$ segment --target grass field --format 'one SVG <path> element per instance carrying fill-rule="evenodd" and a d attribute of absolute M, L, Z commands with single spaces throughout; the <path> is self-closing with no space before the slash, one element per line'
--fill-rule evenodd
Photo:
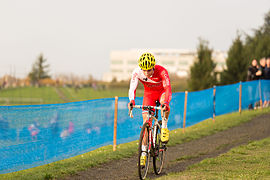
<path fill-rule="evenodd" d="M 116 88 L 109 90 L 96 90 L 92 88 L 82 88 L 77 90 L 73 88 L 59 88 L 70 101 L 76 101 L 81 100 L 79 101 L 92 99 L 111 98 L 116 96 L 123 97 L 127 97 L 128 95 L 128 87 L 126 88 Z M 137 94 L 138 96 L 142 96 L 143 94 L 143 92 L 142 91 L 138 91 Z"/>
<path fill-rule="evenodd" d="M 121 88 L 101 89 L 85 88 L 81 88 L 77 89 L 68 87 L 59 87 L 61 88 L 53 87 L 24 87 L 18 88 L 0 89 L 0 105 L 16 105 L 39 104 L 51 104 L 69 102 L 88 100 L 95 99 L 108 98 L 112 98 L 116 96 L 123 97 L 128 97 L 128 86 L 125 88 Z M 137 96 L 142 96 L 143 94 L 142 88 L 137 91 Z"/>
<path fill-rule="evenodd" d="M 0 92 L 0 104 L 3 105 L 32 104 L 41 104 L 58 103 L 62 103 L 64 102 L 58 95 L 53 87 L 38 87 L 40 88 L 34 87 L 25 87 L 21 88 L 15 88 L 1 89 Z"/>
<path fill-rule="evenodd" d="M 227 153 L 223 154 L 216 158 L 212 158 L 206 159 L 197 164 L 190 166 L 186 171 L 179 173 L 175 174 L 171 174 L 167 176 L 160 178 L 160 180 L 193 179 L 195 180 L 200 179 L 270 179 L 270 163 L 269 159 L 270 155 L 270 138 L 268 138 L 258 141 L 252 142 L 247 145 L 240 146 L 232 149 Z"/>
<path fill-rule="evenodd" d="M 62 177 L 69 175 L 75 174 L 78 172 L 93 166 L 116 159 L 133 156 L 137 151 L 137 140 L 129 143 L 123 144 L 117 146 L 117 151 L 115 152 L 112 151 L 112 146 L 106 146 L 84 154 L 71 158 L 56 162 L 30 169 L 12 173 L 0 175 L 0 179 L 50 179 Z M 211 119 L 206 120 L 200 123 L 190 127 L 186 128 L 185 134 L 182 133 L 182 129 L 179 129 L 171 131 L 170 140 L 168 146 L 172 146 L 186 142 L 216 133 L 216 132 L 225 130 L 231 127 L 236 126 L 242 123 L 246 122 L 259 115 L 270 112 L 270 108 L 262 109 L 251 111 L 243 111 L 241 115 L 238 113 L 234 113 L 226 115 L 218 116 L 214 124 Z"/>

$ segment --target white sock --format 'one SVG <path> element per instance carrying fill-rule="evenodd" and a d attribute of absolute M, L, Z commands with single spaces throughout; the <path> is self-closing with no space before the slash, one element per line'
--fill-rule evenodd
<path fill-rule="evenodd" d="M 145 151 L 141 154 L 145 156 L 146 156 L 147 146 L 143 145 L 142 145 L 142 151 Z"/>
<path fill-rule="evenodd" d="M 167 128 L 167 119 L 165 118 L 163 119 L 162 120 L 162 128 Z"/>

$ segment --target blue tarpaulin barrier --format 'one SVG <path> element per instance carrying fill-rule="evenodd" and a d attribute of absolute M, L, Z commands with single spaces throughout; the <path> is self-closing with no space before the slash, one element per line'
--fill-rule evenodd
<path fill-rule="evenodd" d="M 113 144 L 113 135 L 115 99 L 111 98 L 108 99 L 102 99 L 60 104 L 38 105 L 10 106 L 0 106 L 0 174 L 8 173 L 42 165 L 78 155 L 98 148 L 105 145 L 109 145 Z M 239 102 L 240 84 L 242 87 L 242 109 L 247 109 L 249 105 L 253 105 L 262 99 L 262 102 L 270 100 L 270 81 L 263 80 L 257 81 L 245 82 L 229 85 L 215 87 L 216 92 L 214 97 L 214 88 L 188 93 L 187 98 L 186 127 L 190 126 L 209 118 L 213 117 L 213 114 L 219 115 L 236 111 L 239 109 Z M 134 118 L 132 120 L 128 115 L 127 103 L 129 101 L 127 97 L 120 97 L 118 101 L 117 134 L 117 143 L 125 143 L 138 139 L 142 123 L 141 110 L 137 109 L 133 111 Z M 167 127 L 171 130 L 179 128 L 183 128 L 183 121 L 185 94 L 184 92 L 173 93 L 171 104 L 170 102 L 171 111 Z M 135 104 L 142 104 L 143 97 L 138 97 Z"/>

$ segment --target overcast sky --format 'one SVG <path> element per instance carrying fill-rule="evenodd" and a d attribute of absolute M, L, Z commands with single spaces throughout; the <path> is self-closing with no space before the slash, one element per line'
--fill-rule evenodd
<path fill-rule="evenodd" d="M 260 27 L 264 21 L 264 16 L 270 9 L 270 0 L 148 0 L 44 0 L 0 0 L 0 76 L 12 73 L 20 77 L 26 76 L 38 55 L 42 52 L 50 67 L 51 75 L 62 73 L 71 73 L 86 77 L 90 74 L 97 78 L 101 79 L 103 73 L 109 71 L 109 55 L 111 50 L 127 50 L 131 48 L 165 48 L 196 49 L 199 36 L 209 41 L 210 47 L 216 50 L 223 50 L 227 51 L 236 35 L 237 30 L 252 34 L 252 29 Z"/>

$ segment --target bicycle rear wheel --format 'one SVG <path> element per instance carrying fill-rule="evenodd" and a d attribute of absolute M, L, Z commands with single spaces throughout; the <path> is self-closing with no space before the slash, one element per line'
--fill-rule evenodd
<path fill-rule="evenodd" d="M 153 160 L 153 166 L 155 174 L 159 175 L 161 173 L 164 163 L 165 159 L 165 155 L 166 147 L 161 141 L 161 129 L 156 124 L 156 133 L 154 143 L 155 141 L 155 148 Z"/>
<path fill-rule="evenodd" d="M 145 179 L 149 168 L 150 153 L 148 152 L 149 144 L 149 136 L 146 137 L 146 142 L 145 147 L 146 145 L 147 149 L 146 151 L 142 151 L 143 140 L 147 132 L 148 136 L 149 134 L 149 128 L 147 123 L 145 123 L 142 128 L 141 131 L 139 140 L 138 155 L 138 171 L 140 179 Z M 142 153 L 146 153 L 146 161 L 145 166 L 142 166 L 141 163 L 141 157 Z"/>

